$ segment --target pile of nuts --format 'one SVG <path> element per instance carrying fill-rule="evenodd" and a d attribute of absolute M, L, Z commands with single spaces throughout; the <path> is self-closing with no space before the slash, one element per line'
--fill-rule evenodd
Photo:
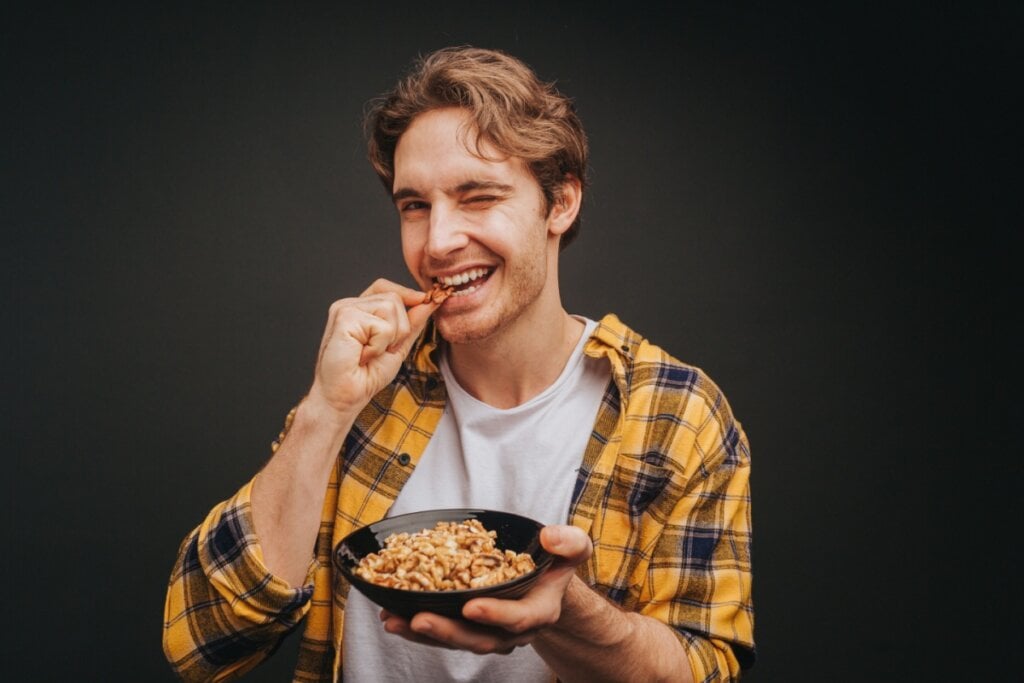
<path fill-rule="evenodd" d="M 369 582 L 386 587 L 417 591 L 443 591 L 485 587 L 508 581 L 533 571 L 536 565 L 529 554 L 497 549 L 495 545 L 496 532 L 485 529 L 476 519 L 459 522 L 438 522 L 432 530 L 425 529 L 419 532 L 394 534 L 385 539 L 385 547 L 378 553 L 371 553 L 361 559 L 354 573 Z"/>

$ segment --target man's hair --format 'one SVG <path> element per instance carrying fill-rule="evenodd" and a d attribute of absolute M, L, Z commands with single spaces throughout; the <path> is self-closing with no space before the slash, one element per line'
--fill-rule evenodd
<path fill-rule="evenodd" d="M 395 151 L 400 138 L 419 114 L 438 109 L 459 106 L 470 113 L 476 139 L 468 147 L 484 159 L 481 144 L 487 142 L 502 154 L 523 159 L 542 190 L 548 213 L 559 197 L 562 185 L 570 175 L 586 185 L 588 146 L 586 136 L 571 100 L 559 92 L 552 83 L 543 83 L 525 63 L 500 51 L 463 46 L 441 49 L 417 60 L 412 69 L 393 89 L 372 102 L 365 118 L 369 160 L 389 194 L 393 191 Z M 579 232 L 581 220 L 578 214 L 570 229 L 562 235 L 560 246 L 566 247 Z"/>

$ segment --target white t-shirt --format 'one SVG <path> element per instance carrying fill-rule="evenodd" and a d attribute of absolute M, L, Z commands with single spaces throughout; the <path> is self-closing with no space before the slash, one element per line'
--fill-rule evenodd
<path fill-rule="evenodd" d="M 582 318 L 587 327 L 560 375 L 551 386 L 525 403 L 510 409 L 497 409 L 476 399 L 458 385 L 444 357 L 440 367 L 449 398 L 437 429 L 411 476 L 387 516 L 429 509 L 456 507 L 476 507 L 514 512 L 548 524 L 566 524 L 577 473 L 604 393 L 611 376 L 608 360 L 585 357 L 582 348 L 598 323 Z M 416 644 L 385 632 L 379 619 L 380 608 L 357 591 L 350 590 L 345 613 L 343 674 L 346 683 L 390 681 L 551 681 L 552 673 L 531 647 L 519 648 L 509 655 L 481 655 Z"/>

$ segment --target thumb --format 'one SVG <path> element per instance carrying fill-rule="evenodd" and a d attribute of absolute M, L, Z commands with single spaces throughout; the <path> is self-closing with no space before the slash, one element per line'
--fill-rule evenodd
<path fill-rule="evenodd" d="M 409 319 L 411 336 L 415 337 L 422 331 L 430 317 L 441 305 L 430 300 L 424 303 L 421 299 L 421 303 L 414 305 L 406 311 Z"/>
<path fill-rule="evenodd" d="M 540 537 L 541 545 L 550 553 L 560 559 L 562 563 L 574 567 L 586 561 L 592 553 L 593 545 L 588 535 L 581 529 L 568 525 L 551 525 L 543 528 Z"/>
<path fill-rule="evenodd" d="M 401 342 L 393 346 L 389 350 L 398 351 L 403 356 L 408 352 L 415 340 L 424 329 L 432 314 L 441 305 L 431 301 L 423 302 L 421 298 L 419 303 L 408 309 L 406 313 L 410 324 L 409 333 Z"/>

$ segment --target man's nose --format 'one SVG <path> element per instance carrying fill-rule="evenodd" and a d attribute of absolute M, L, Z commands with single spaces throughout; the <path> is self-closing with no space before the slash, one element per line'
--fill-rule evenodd
<path fill-rule="evenodd" d="M 434 258 L 442 258 L 466 246 L 469 241 L 462 218 L 457 210 L 441 203 L 436 203 L 431 207 L 429 233 L 427 243 L 428 254 Z"/>

